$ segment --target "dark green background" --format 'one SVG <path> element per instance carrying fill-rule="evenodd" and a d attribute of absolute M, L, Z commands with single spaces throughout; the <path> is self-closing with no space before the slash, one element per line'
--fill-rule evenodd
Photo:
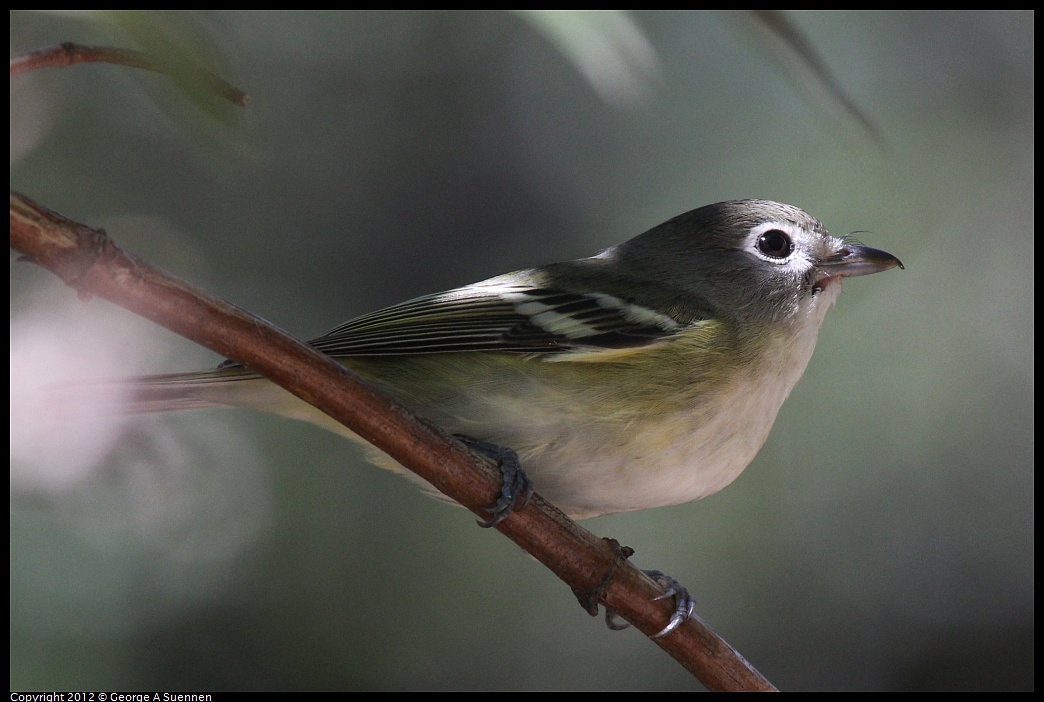
<path fill-rule="evenodd" d="M 307 338 L 359 313 L 524 266 L 588 255 L 695 206 L 738 197 L 772 198 L 804 207 L 831 228 L 898 255 L 908 269 L 850 281 L 823 330 L 816 355 L 757 460 L 732 487 L 700 503 L 591 520 L 588 528 L 637 548 L 636 563 L 669 571 L 691 588 L 701 615 L 783 689 L 1027 689 L 1033 687 L 1033 174 L 1033 13 L 807 12 L 789 14 L 885 138 L 880 148 L 770 33 L 740 14 L 639 12 L 627 16 L 658 58 L 657 79 L 637 69 L 638 93 L 606 98 L 533 22 L 510 13 L 218 13 L 155 17 L 177 46 L 210 45 L 220 71 L 254 98 L 227 126 L 200 115 L 161 77 L 107 65 L 50 70 L 12 80 L 12 187 L 75 219 L 106 229 L 120 245 Z M 498 534 L 477 529 L 470 514 L 422 497 L 405 480 L 364 465 L 357 447 L 309 426 L 243 412 L 140 418 L 113 446 L 90 457 L 66 430 L 23 431 L 23 386 L 81 372 L 161 372 L 210 366 L 220 359 L 99 300 L 85 304 L 43 270 L 12 263 L 11 687 L 22 689 L 691 689 L 699 686 L 673 660 L 634 631 L 614 633 L 582 612 L 567 588 Z M 68 40 L 136 46 L 128 17 L 12 12 L 12 53 Z M 615 19 L 581 17 L 562 30 L 574 39 Z"/>

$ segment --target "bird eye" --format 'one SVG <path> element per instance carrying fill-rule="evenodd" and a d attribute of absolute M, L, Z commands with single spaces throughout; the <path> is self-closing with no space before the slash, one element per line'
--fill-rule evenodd
<path fill-rule="evenodd" d="M 760 252 L 768 257 L 782 259 L 787 257 L 793 252 L 793 245 L 789 236 L 781 230 L 775 229 L 771 229 L 761 234 L 757 241 L 757 247 Z"/>

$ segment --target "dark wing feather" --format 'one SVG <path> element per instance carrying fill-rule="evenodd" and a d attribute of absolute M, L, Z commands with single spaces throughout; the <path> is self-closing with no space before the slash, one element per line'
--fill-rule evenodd
<path fill-rule="evenodd" d="M 472 351 L 494 351 L 524 353 L 558 353 L 581 350 L 618 349 L 648 345 L 674 333 L 681 325 L 670 317 L 612 296 L 521 285 L 478 285 L 418 298 L 356 318 L 309 342 L 314 348 L 333 356 L 386 355 Z"/>

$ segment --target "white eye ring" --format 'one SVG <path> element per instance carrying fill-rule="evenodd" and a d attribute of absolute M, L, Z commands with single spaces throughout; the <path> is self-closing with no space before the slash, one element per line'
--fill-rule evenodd
<path fill-rule="evenodd" d="M 791 260 L 797 248 L 795 234 L 801 229 L 792 224 L 780 222 L 766 222 L 752 229 L 748 237 L 747 247 L 758 257 L 766 261 L 777 264 L 784 264 Z"/>

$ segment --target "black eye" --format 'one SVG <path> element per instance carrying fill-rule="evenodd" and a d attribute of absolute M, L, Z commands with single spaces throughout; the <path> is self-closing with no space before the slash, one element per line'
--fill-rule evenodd
<path fill-rule="evenodd" d="M 782 259 L 787 257 L 793 252 L 793 245 L 789 236 L 781 230 L 773 229 L 765 232 L 758 238 L 757 245 L 758 250 L 763 254 L 770 257 Z"/>

